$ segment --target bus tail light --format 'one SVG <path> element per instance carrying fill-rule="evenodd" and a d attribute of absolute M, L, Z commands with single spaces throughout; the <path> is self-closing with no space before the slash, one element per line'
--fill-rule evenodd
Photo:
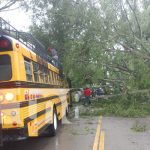
<path fill-rule="evenodd" d="M 3 117 L 4 116 L 3 112 L 0 112 L 0 116 Z"/>
<path fill-rule="evenodd" d="M 17 126 L 17 122 L 15 120 L 12 124 L 13 126 Z"/>
<path fill-rule="evenodd" d="M 3 48 L 7 48 L 9 46 L 9 42 L 8 41 L 3 39 L 4 40 L 0 40 L 0 47 Z"/>
<path fill-rule="evenodd" d="M 10 50 L 8 51 L 14 50 L 12 48 L 12 44 L 10 39 L 6 36 L 0 36 L 0 51 L 7 51 Z"/>
<path fill-rule="evenodd" d="M 14 98 L 14 94 L 12 93 L 6 93 L 5 98 L 7 101 L 12 101 Z"/>

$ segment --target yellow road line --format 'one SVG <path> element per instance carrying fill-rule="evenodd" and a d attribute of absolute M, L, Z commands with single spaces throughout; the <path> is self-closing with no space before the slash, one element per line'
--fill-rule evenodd
<path fill-rule="evenodd" d="M 100 140 L 99 146 L 99 150 L 104 150 L 104 139 L 105 135 L 104 131 L 101 131 Z"/>
<path fill-rule="evenodd" d="M 100 135 L 101 121 L 102 123 L 102 116 L 100 116 L 97 127 L 96 134 L 93 147 L 93 150 L 98 150 L 99 141 Z"/>

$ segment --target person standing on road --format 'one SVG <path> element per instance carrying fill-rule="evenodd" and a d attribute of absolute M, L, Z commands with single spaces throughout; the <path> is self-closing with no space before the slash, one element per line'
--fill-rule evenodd
<path fill-rule="evenodd" d="M 87 103 L 88 104 L 92 103 L 90 102 L 90 98 L 91 92 L 90 88 L 86 87 L 84 90 L 84 94 L 85 98 L 84 105 Z"/>

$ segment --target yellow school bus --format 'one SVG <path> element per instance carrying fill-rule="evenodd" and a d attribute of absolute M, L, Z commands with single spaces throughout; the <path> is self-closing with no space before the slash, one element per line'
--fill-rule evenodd
<path fill-rule="evenodd" d="M 46 134 L 51 136 L 55 135 L 58 127 L 58 123 L 65 115 L 68 110 L 69 98 L 69 89 L 66 81 L 60 77 L 60 73 L 59 69 L 43 58 L 37 54 L 28 47 L 18 40 L 7 35 L 1 35 L 0 38 L 0 114 L 2 137 L 3 141 L 14 140 L 18 140 L 23 139 L 29 137 L 37 137 L 46 131 Z"/>

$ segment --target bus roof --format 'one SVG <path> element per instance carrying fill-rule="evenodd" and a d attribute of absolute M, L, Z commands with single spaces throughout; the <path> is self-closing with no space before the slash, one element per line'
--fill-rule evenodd
<path fill-rule="evenodd" d="M 46 50 L 45 46 L 32 35 L 29 33 L 21 32 L 17 30 L 17 29 L 12 26 L 2 18 L 0 16 L 0 25 L 1 23 L 0 30 L 0 35 L 4 35 L 7 36 L 15 41 L 15 40 L 18 41 L 28 48 L 28 50 L 32 51 L 34 53 L 46 61 L 50 63 L 54 66 L 51 62 L 53 59 Z M 54 61 L 56 61 L 55 59 Z"/>

